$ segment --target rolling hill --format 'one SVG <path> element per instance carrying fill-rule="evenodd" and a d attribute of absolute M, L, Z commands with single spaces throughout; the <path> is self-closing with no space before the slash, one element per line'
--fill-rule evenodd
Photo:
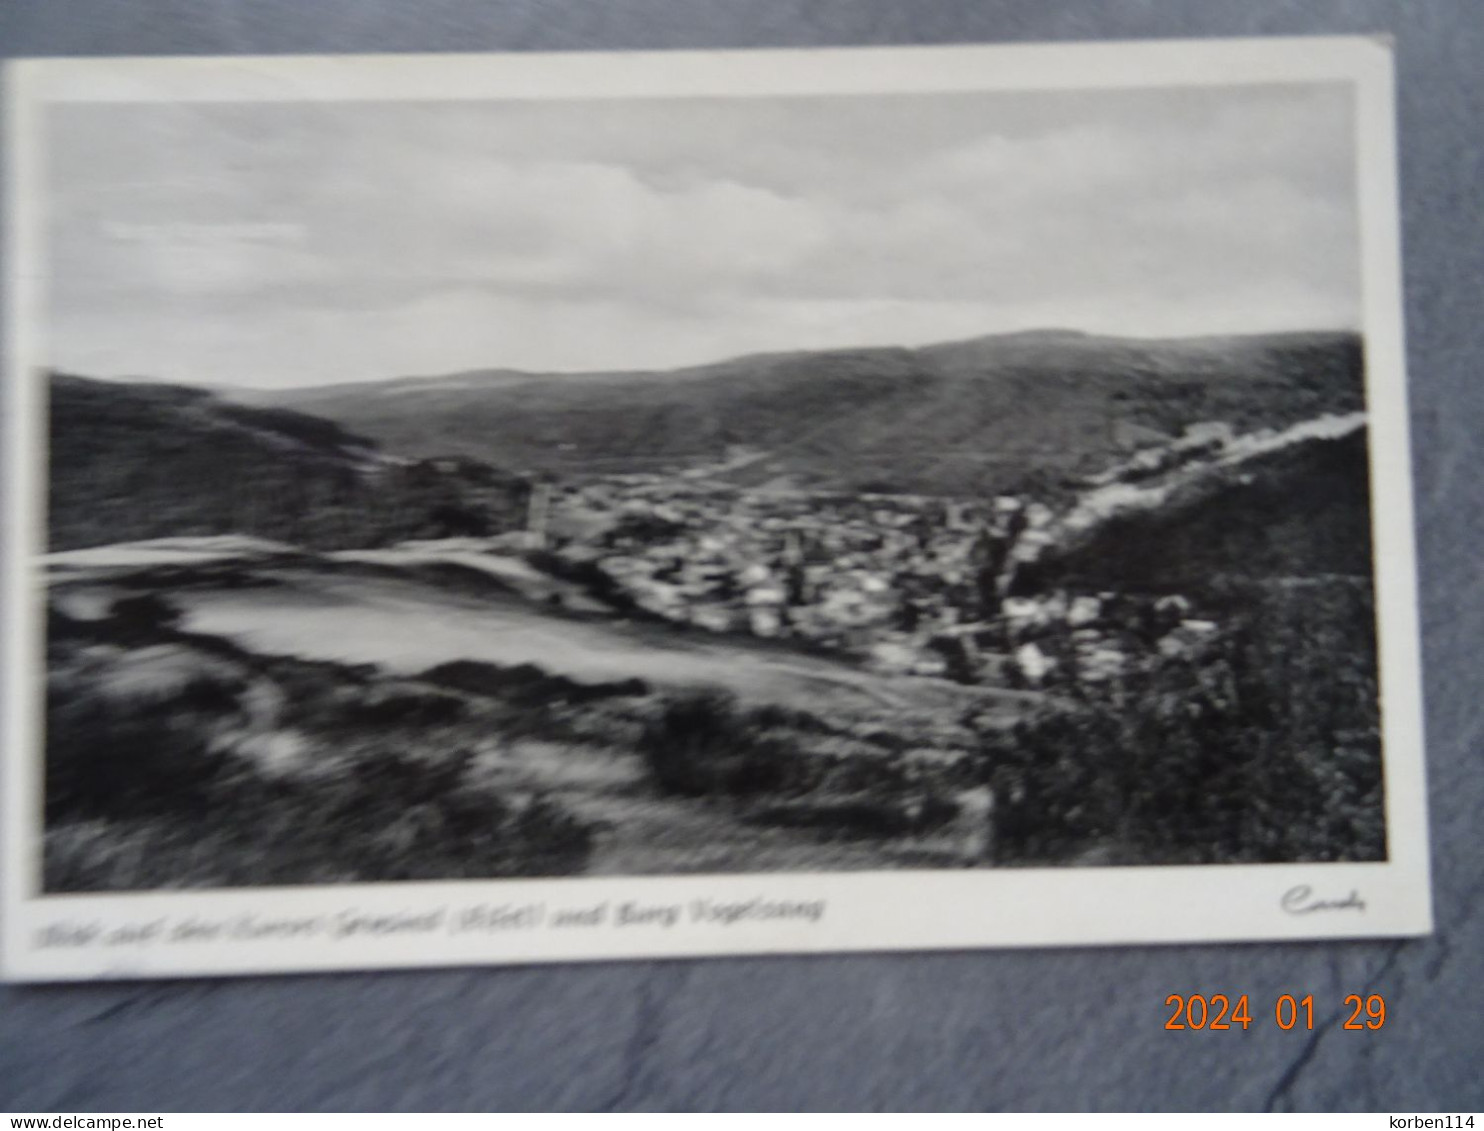
<path fill-rule="evenodd" d="M 379 545 L 410 538 L 498 532 L 522 518 L 527 485 L 519 478 L 470 461 L 417 462 L 383 456 L 375 443 L 330 421 L 288 409 L 234 404 L 201 389 L 157 384 L 108 382 L 54 374 L 49 383 L 49 549 L 64 550 L 142 539 L 239 533 L 321 548 Z"/>
<path fill-rule="evenodd" d="M 507 467 L 569 475 L 651 470 L 730 462 L 733 481 L 834 489 L 963 495 L 1010 491 L 1060 492 L 1069 477 L 1102 469 L 1144 438 L 1169 436 L 1200 420 L 1225 420 L 1241 431 L 1287 425 L 1328 412 L 1363 409 L 1362 340 L 1352 333 L 1315 333 L 1156 341 L 1101 337 L 1066 331 L 1036 331 L 910 349 L 885 348 L 756 355 L 675 371 L 547 374 L 495 370 L 288 391 L 233 394 L 244 403 L 287 407 L 317 414 L 378 440 L 389 450 L 420 457 L 454 451 Z"/>
<path fill-rule="evenodd" d="M 1062 587 L 1140 593 L 1208 594 L 1225 579 L 1293 580 L 1346 577 L 1369 582 L 1372 566 L 1367 428 L 1360 414 L 1316 419 L 1279 433 L 1240 438 L 1216 455 L 1138 482 L 1113 482 L 1084 496 L 1079 506 L 1061 517 L 1054 542 L 1016 574 L 1016 590 L 1025 594 Z"/>

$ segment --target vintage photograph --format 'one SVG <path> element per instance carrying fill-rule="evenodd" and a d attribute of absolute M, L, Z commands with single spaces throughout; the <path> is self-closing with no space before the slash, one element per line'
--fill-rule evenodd
<path fill-rule="evenodd" d="M 1387 862 L 1389 829 L 1382 731 L 1357 86 L 1326 80 L 681 96 L 384 97 L 55 99 L 31 113 L 38 322 L 32 344 L 44 541 L 32 559 L 41 616 L 39 886 L 46 895 L 426 881 Z"/>

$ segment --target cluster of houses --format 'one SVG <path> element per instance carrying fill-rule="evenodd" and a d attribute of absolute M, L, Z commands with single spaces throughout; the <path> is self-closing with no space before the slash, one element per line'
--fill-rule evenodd
<path fill-rule="evenodd" d="M 1073 596 L 1061 591 L 1042 596 L 1006 598 L 999 624 L 1013 660 L 1004 673 L 1008 682 L 1031 686 L 1101 683 L 1125 674 L 1132 664 L 1157 656 L 1187 655 L 1219 627 L 1213 621 L 1192 616 L 1191 602 L 1180 596 L 1140 597 L 1108 592 Z"/>
<path fill-rule="evenodd" d="M 636 606 L 665 619 L 715 632 L 799 640 L 860 656 L 884 672 L 1041 685 L 1065 678 L 1104 680 L 1120 671 L 1131 649 L 1146 650 L 1182 627 L 1187 610 L 1169 606 L 1159 613 L 1155 637 L 1150 617 L 1115 595 L 1008 597 L 1016 562 L 1047 536 L 1053 514 L 1041 504 L 1008 495 L 976 503 L 903 495 L 836 495 L 757 491 L 675 476 L 631 474 L 563 486 L 549 501 L 555 551 L 569 561 L 595 567 Z"/>
<path fill-rule="evenodd" d="M 1021 512 L 1019 500 L 1001 499 L 983 507 L 912 496 L 839 496 L 753 491 L 665 476 L 626 475 L 571 487 L 553 504 L 560 516 L 582 515 L 590 533 L 563 546 L 562 553 L 594 562 L 640 607 L 663 617 L 719 632 L 747 632 L 760 637 L 791 637 L 849 650 L 866 650 L 884 634 L 920 639 L 991 611 L 997 600 L 995 585 L 1012 543 L 1011 516 Z"/>

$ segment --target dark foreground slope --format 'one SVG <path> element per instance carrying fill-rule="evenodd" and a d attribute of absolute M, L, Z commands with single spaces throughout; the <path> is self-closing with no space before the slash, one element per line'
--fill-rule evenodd
<path fill-rule="evenodd" d="M 1063 700 L 988 738 L 986 754 L 997 799 L 997 845 L 1005 862 L 1143 864 L 1380 860 L 1386 848 L 1366 427 L 1355 417 L 1321 419 L 1275 436 L 1235 438 L 1207 457 L 1150 478 L 1109 476 L 1055 527 L 1055 540 L 1015 576 L 1017 590 L 1029 595 L 1057 590 L 1143 596 L 1157 611 L 1159 594 L 1181 594 L 1200 615 L 1168 631 L 1156 615 L 1126 620 L 1120 638 L 1145 642 L 1109 680 L 1066 687 Z M 1060 657 L 1074 654 L 1080 631 L 1067 624 L 1039 640 L 1037 645 Z"/>
<path fill-rule="evenodd" d="M 760 355 L 679 371 L 541 375 L 499 371 L 252 395 L 254 402 L 285 404 L 328 417 L 410 455 L 454 450 L 506 466 L 566 473 L 640 471 L 730 459 L 733 479 L 755 483 L 784 478 L 800 486 L 954 495 L 1059 488 L 1065 476 L 1101 469 L 1139 439 L 1177 434 L 1190 422 L 1228 420 L 1240 431 L 1283 426 L 1324 413 L 1363 408 L 1361 342 L 1354 334 L 1299 334 L 1161 341 L 1107 338 L 1067 332 L 1038 332 L 990 337 L 917 349 L 886 348 Z"/>
<path fill-rule="evenodd" d="M 203 390 L 177 386 L 107 382 L 57 374 L 50 381 L 50 442 L 49 547 L 56 550 L 162 537 L 242 533 L 318 547 L 366 546 L 409 538 L 492 533 L 509 525 L 523 512 L 525 482 L 484 466 L 397 462 L 379 455 L 375 442 L 349 432 L 332 421 L 280 408 L 258 408 L 225 402 Z"/>

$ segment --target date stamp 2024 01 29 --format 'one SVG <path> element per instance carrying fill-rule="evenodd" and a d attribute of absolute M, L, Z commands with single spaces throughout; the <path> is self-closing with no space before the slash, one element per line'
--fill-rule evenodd
<path fill-rule="evenodd" d="M 1245 1031 L 1254 1023 L 1248 995 L 1243 994 L 1233 999 L 1228 995 L 1219 993 L 1208 996 L 1199 994 L 1184 995 L 1170 994 L 1164 1004 L 1174 1010 L 1163 1027 L 1168 1030 L 1227 1030 L 1239 1028 Z M 1381 995 L 1349 994 L 1344 999 L 1344 1008 L 1350 1012 L 1340 1028 L 1350 1030 L 1380 1030 L 1386 1022 L 1386 1003 Z M 1285 1031 L 1297 1028 L 1314 1030 L 1314 999 L 1312 994 L 1296 999 L 1292 994 L 1282 994 L 1274 1001 L 1273 1022 Z"/>

